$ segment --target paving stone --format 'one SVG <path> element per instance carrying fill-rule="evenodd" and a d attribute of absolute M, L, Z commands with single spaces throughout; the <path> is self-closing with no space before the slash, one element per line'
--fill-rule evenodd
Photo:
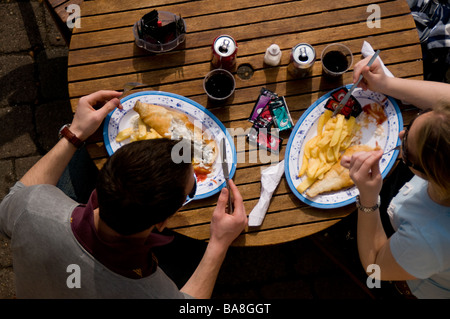
<path fill-rule="evenodd" d="M 0 121 L 1 125 L 0 144 L 0 159 L 15 157 L 21 157 L 31 155 L 37 152 L 37 148 L 33 140 L 34 136 L 34 126 L 32 116 L 33 118 L 31 107 L 27 106 L 16 106 L 14 107 L 8 107 L 0 108 Z"/>
<path fill-rule="evenodd" d="M 10 187 L 14 184 L 15 180 L 15 177 L 13 171 L 13 164 L 12 160 L 0 160 L 0 202 L 9 192 Z"/>
<path fill-rule="evenodd" d="M 240 300 L 247 299 L 251 299 L 255 300 L 256 299 L 261 298 L 260 290 L 259 286 L 250 285 L 246 285 L 230 286 L 226 285 L 216 284 L 211 298 L 214 299 Z"/>
<path fill-rule="evenodd" d="M 0 299 L 11 299 L 15 298 L 14 274 L 11 268 L 6 268 L 4 269 L 0 269 Z"/>
<path fill-rule="evenodd" d="M 35 114 L 36 122 L 36 130 L 39 144 L 43 150 L 48 151 L 57 143 L 59 130 L 63 125 L 72 121 L 73 115 L 71 110 L 69 100 L 60 100 L 38 105 L 36 108 Z"/>
<path fill-rule="evenodd" d="M 0 55 L 0 106 L 14 106 L 14 105 L 27 103 L 32 104 L 37 100 L 37 83 L 34 77 L 35 69 L 33 57 L 27 54 L 11 54 L 9 55 Z"/>
<path fill-rule="evenodd" d="M 40 95 L 45 101 L 49 100 L 62 99 L 68 100 L 67 72 L 68 58 L 68 51 L 66 47 L 56 48 L 49 48 L 37 54 L 36 59 L 39 84 Z"/>
<path fill-rule="evenodd" d="M 31 45 L 34 50 L 41 50 L 44 46 L 44 41 L 46 37 L 46 26 L 42 1 L 34 0 L 29 0 L 27 1 L 17 1 L 17 4 L 24 23 L 24 28 L 26 32 Z"/>
<path fill-rule="evenodd" d="M 21 14 L 20 9 L 17 3 L 5 3 L 1 2 L 0 5 L 0 14 L 2 21 L 0 24 L 0 39 L 3 41 L 0 41 L 0 53 L 5 53 L 18 52 L 27 50 L 31 50 L 31 44 L 28 37 L 24 24 L 23 18 Z"/>
<path fill-rule="evenodd" d="M 323 274 L 317 277 L 314 282 L 313 287 L 317 299 L 371 299 L 370 295 L 365 292 L 360 286 L 352 281 L 346 274 L 342 272 L 342 273 Z"/>
<path fill-rule="evenodd" d="M 12 257 L 10 245 L 10 239 L 7 239 L 7 238 L 0 235 L 0 269 L 12 267 Z"/>
<path fill-rule="evenodd" d="M 286 276 L 290 269 L 290 256 L 286 252 L 284 244 L 261 247 L 246 247 L 242 248 L 236 247 L 231 247 L 228 252 L 225 260 L 221 269 L 221 277 L 216 281 L 219 283 L 229 284 L 248 283 L 267 281 L 272 281 Z M 236 265 L 239 265 L 239 271 L 236 271 Z"/>
<path fill-rule="evenodd" d="M 261 292 L 262 298 L 269 300 L 272 299 L 311 299 L 314 297 L 311 291 L 311 284 L 307 280 L 301 279 L 294 279 L 292 280 L 288 280 L 266 284 L 261 288 Z"/>
<path fill-rule="evenodd" d="M 46 31 L 46 41 L 50 46 L 61 47 L 66 47 L 66 43 L 57 25 L 52 16 L 45 5 L 44 6 L 45 21 Z"/>

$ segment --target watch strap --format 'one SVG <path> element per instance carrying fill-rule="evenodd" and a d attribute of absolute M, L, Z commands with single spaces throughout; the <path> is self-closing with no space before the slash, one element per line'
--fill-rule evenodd
<path fill-rule="evenodd" d="M 358 194 L 356 197 L 356 204 L 357 208 L 365 213 L 370 213 L 375 211 L 380 207 L 381 201 L 380 196 L 378 196 L 378 200 L 377 204 L 371 207 L 366 207 L 362 205 L 361 205 L 360 201 L 360 197 Z"/>
<path fill-rule="evenodd" d="M 65 125 L 61 130 L 60 133 L 61 137 L 65 137 L 68 141 L 76 147 L 79 148 L 83 146 L 84 144 L 84 142 L 79 139 L 69 128 L 69 125 Z"/>

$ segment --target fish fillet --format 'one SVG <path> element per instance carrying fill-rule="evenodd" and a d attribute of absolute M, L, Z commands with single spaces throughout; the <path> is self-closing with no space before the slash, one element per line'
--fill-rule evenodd
<path fill-rule="evenodd" d="M 157 133 L 166 138 L 175 139 L 185 138 L 193 142 L 194 150 L 193 166 L 196 173 L 207 174 L 212 171 L 212 167 L 218 155 L 218 149 L 215 140 L 210 138 L 203 132 L 201 127 L 196 127 L 185 114 L 160 106 L 136 101 L 135 105 L 133 109 L 138 113 L 143 122 L 155 130 Z"/>
<path fill-rule="evenodd" d="M 342 166 L 338 160 L 324 176 L 322 180 L 317 180 L 305 193 L 310 197 L 314 197 L 320 194 L 327 192 L 333 191 L 337 191 L 350 186 L 355 185 L 350 177 L 348 169 Z M 350 156 L 355 153 L 359 152 L 376 150 L 375 148 L 365 145 L 355 145 L 350 147 L 344 152 L 343 156 Z"/>

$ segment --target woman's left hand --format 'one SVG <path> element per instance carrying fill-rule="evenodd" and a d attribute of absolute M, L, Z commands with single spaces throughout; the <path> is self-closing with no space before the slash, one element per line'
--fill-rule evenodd
<path fill-rule="evenodd" d="M 341 165 L 349 169 L 351 179 L 353 180 L 360 193 L 360 201 L 363 206 L 371 207 L 377 204 L 378 196 L 381 190 L 383 181 L 379 166 L 379 162 L 383 154 L 382 150 L 379 151 L 363 152 L 353 154 L 352 157 L 344 156 L 341 160 Z"/>

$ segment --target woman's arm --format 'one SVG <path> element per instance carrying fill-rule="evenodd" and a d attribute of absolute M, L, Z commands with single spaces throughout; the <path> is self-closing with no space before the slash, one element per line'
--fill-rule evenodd
<path fill-rule="evenodd" d="M 391 253 L 389 241 L 387 237 L 381 221 L 379 208 L 374 211 L 367 213 L 358 209 L 357 234 L 357 243 L 360 259 L 363 267 L 367 271 L 369 265 L 375 264 L 380 267 L 381 274 L 381 280 L 402 280 L 413 279 L 415 278 L 405 271 L 395 260 Z M 345 167 L 349 168 L 350 172 L 350 176 L 358 188 L 360 195 L 360 204 L 365 207 L 373 207 L 377 204 L 382 185 L 382 178 L 379 167 L 379 161 L 382 156 L 382 151 L 376 151 L 372 152 L 363 152 L 354 154 L 351 158 L 343 157 L 341 163 Z"/>
<path fill-rule="evenodd" d="M 416 106 L 422 109 L 432 108 L 437 104 L 445 102 L 450 103 L 450 84 L 438 82 L 415 80 L 392 77 L 387 76 L 384 72 L 378 59 L 374 62 L 370 68 L 366 66 L 370 57 L 368 57 L 355 64 L 353 77 L 354 83 L 358 79 L 359 75 L 363 74 L 364 79 L 360 82 L 360 86 L 364 89 L 369 89 L 375 92 L 379 92 Z"/>

